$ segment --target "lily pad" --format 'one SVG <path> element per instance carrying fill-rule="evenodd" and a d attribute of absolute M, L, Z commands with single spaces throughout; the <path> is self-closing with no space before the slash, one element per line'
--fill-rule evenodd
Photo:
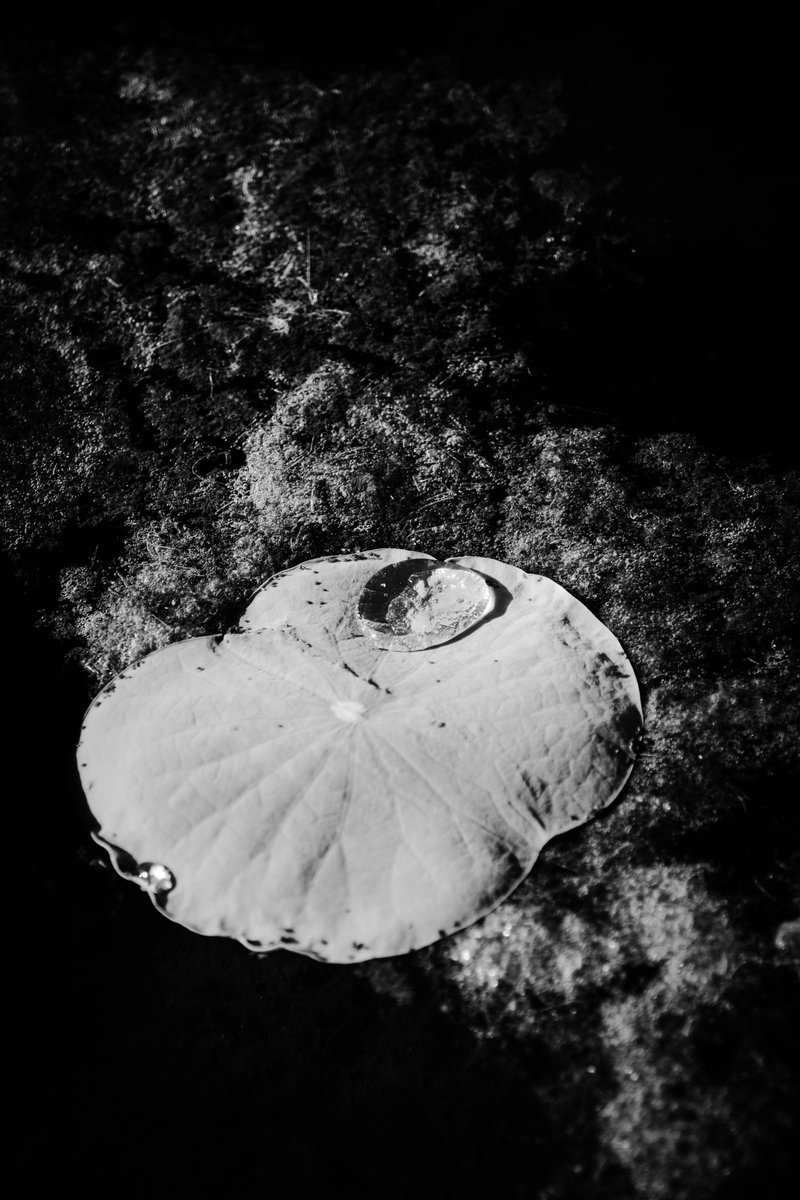
<path fill-rule="evenodd" d="M 203 934 L 234 936 L 253 949 L 289 948 L 331 961 L 348 962 L 403 953 L 468 925 L 494 908 L 522 881 L 549 837 L 580 824 L 616 797 L 631 771 L 642 724 L 638 687 L 630 664 L 616 639 L 581 603 L 553 581 L 492 560 L 466 557 L 445 563 L 398 549 L 311 560 L 272 578 L 255 594 L 236 633 L 182 641 L 155 652 L 121 673 L 94 701 L 87 714 L 78 753 L 83 787 L 118 870 L 144 886 L 164 914 Z M 454 631 L 446 642 L 395 649 L 364 626 L 377 574 L 400 563 L 399 579 L 437 576 L 439 591 L 469 581 L 468 622 L 452 620 L 452 603 L 439 595 L 444 628 L 432 619 L 422 641 Z"/>

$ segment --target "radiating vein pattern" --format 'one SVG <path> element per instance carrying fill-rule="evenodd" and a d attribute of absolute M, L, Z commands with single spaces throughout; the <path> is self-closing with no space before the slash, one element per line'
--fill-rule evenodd
<path fill-rule="evenodd" d="M 632 668 L 615 638 L 582 604 L 550 580 L 489 559 L 467 558 L 442 564 L 412 551 L 379 550 L 310 561 L 271 579 L 256 593 L 236 632 L 219 638 L 196 638 L 158 650 L 118 677 L 90 706 L 78 752 L 82 780 L 103 840 L 140 863 L 163 863 L 175 885 L 156 902 L 163 913 L 200 933 L 232 936 L 261 951 L 282 946 L 340 963 L 402 953 L 468 925 L 500 903 L 524 878 L 548 838 L 583 821 L 615 798 L 631 771 L 641 726 L 639 694 Z M 452 623 L 456 635 L 435 645 L 438 614 L 411 613 L 425 637 L 365 637 L 364 612 L 388 626 L 395 617 L 384 581 L 409 583 L 425 604 L 420 580 L 437 585 L 433 600 L 451 621 L 445 588 L 477 584 L 458 612 L 478 597 L 477 621 Z"/>

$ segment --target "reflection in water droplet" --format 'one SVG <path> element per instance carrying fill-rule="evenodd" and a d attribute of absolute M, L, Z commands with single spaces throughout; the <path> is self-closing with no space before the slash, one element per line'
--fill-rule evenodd
<path fill-rule="evenodd" d="M 469 569 L 420 559 L 412 559 L 390 565 L 375 573 L 366 584 L 359 599 L 358 614 L 362 627 L 382 649 L 411 651 L 423 649 L 450 641 L 481 621 L 494 607 L 494 595 L 483 576 Z"/>
<path fill-rule="evenodd" d="M 155 894 L 161 894 L 169 892 L 175 887 L 176 881 L 171 871 L 165 865 L 154 863 L 144 863 L 139 866 L 137 874 L 140 881 L 146 890 Z"/>

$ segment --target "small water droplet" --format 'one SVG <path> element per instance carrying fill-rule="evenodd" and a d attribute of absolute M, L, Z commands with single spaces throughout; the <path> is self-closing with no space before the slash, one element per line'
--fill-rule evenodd
<path fill-rule="evenodd" d="M 174 889 L 176 882 L 172 873 L 165 865 L 154 863 L 144 863 L 139 866 L 137 875 L 145 889 L 154 894 L 164 894 Z"/>
<path fill-rule="evenodd" d="M 411 559 L 385 567 L 374 574 L 366 584 L 359 599 L 358 614 L 362 628 L 382 649 L 410 651 L 424 649 L 450 641 L 481 621 L 494 606 L 494 593 L 480 574 L 469 569 L 421 559 Z"/>

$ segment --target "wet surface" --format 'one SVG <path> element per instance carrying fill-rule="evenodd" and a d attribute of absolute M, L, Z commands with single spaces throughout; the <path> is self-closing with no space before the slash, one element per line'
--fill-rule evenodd
<path fill-rule="evenodd" d="M 418 651 L 453 640 L 477 625 L 490 613 L 494 600 L 493 590 L 479 574 L 470 570 L 414 559 L 407 562 L 390 565 L 377 572 L 364 586 L 358 604 L 358 617 L 365 631 L 381 649 L 396 651 Z"/>

